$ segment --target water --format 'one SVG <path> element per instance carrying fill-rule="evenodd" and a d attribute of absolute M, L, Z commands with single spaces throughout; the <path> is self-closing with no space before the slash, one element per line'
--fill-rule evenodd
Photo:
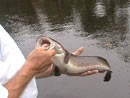
<path fill-rule="evenodd" d="M 86 49 L 81 55 L 95 55 L 104 57 L 108 60 L 112 68 L 113 73 L 112 74 L 112 78 L 110 82 L 104 84 L 103 80 L 104 74 L 97 74 L 92 76 L 84 77 L 69 77 L 65 75 L 58 77 L 53 77 L 41 79 L 37 81 L 39 92 L 38 98 L 130 98 L 130 1 L 128 0 L 1 0 L 0 7 L 0 22 L 3 26 L 11 35 L 17 43 L 20 48 L 24 54 L 26 56 L 34 47 L 36 37 L 42 34 L 47 35 L 57 40 L 62 43 L 67 50 L 71 52 L 75 51 L 76 49 L 82 46 Z"/>

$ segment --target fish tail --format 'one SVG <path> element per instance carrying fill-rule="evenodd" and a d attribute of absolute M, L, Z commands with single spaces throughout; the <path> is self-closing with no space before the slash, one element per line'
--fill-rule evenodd
<path fill-rule="evenodd" d="M 107 82 L 111 79 L 111 75 L 112 71 L 107 71 L 107 72 L 104 78 L 104 81 Z"/>

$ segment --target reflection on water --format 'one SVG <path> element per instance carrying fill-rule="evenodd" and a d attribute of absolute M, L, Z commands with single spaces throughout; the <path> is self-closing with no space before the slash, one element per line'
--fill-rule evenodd
<path fill-rule="evenodd" d="M 64 76 L 58 79 L 53 77 L 43 80 L 38 80 L 38 86 L 40 90 L 39 93 L 39 98 L 43 97 L 50 98 L 63 98 L 67 97 L 72 98 L 82 98 L 86 97 L 91 98 L 97 97 L 95 98 L 129 98 L 130 87 L 129 77 L 130 68 L 129 63 L 130 65 L 130 4 L 129 0 L 1 0 L 0 7 L 0 11 L 1 13 L 0 18 L 0 22 L 16 41 L 23 52 L 26 56 L 34 47 L 35 40 L 38 35 L 43 34 L 50 36 L 61 42 L 71 53 L 75 49 L 81 46 L 81 45 L 87 48 L 87 52 L 85 51 L 83 55 L 99 55 L 107 58 L 111 65 L 113 70 L 113 77 L 110 83 L 104 85 L 100 80 L 101 77 L 98 75 L 92 76 L 94 77 L 82 78 L 66 77 Z M 64 84 L 68 85 L 70 87 L 65 87 Z M 44 83 L 48 83 L 45 87 Z M 84 85 L 88 82 L 85 88 Z M 29 46 L 31 42 L 32 46 Z M 53 82 L 49 82 L 52 80 Z M 40 85 L 44 85 L 43 87 Z M 41 92 L 45 92 L 44 94 Z"/>

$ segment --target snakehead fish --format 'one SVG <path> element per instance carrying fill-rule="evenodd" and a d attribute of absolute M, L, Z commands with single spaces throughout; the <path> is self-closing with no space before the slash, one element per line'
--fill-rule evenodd
<path fill-rule="evenodd" d="M 76 56 L 66 50 L 60 43 L 53 39 L 49 37 L 41 35 L 41 36 L 38 37 L 36 41 L 36 47 L 40 47 L 44 44 L 48 44 L 49 46 L 48 50 L 49 49 L 54 49 L 56 51 L 56 55 L 54 57 L 54 64 L 58 69 L 58 70 L 63 72 L 67 74 L 78 74 L 83 73 L 88 71 L 97 70 L 102 73 L 102 72 L 106 72 L 106 74 L 104 78 L 104 81 L 109 81 L 111 77 L 111 72 L 112 72 L 108 62 L 105 58 L 97 56 Z"/>

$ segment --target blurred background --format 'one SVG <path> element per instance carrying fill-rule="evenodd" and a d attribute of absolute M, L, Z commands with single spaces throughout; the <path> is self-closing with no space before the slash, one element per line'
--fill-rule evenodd
<path fill-rule="evenodd" d="M 0 7 L 0 23 L 10 34 L 14 39 L 25 56 L 26 57 L 30 51 L 34 48 L 36 38 L 40 35 L 46 35 L 51 37 L 60 42 L 68 51 L 73 52 L 78 48 L 82 46 L 86 49 L 84 51 L 81 55 L 88 56 L 86 55 L 99 56 L 106 58 L 110 64 L 113 71 L 111 81 L 106 83 L 102 81 L 105 74 L 98 74 L 86 77 L 71 77 L 64 75 L 59 76 L 61 77 L 51 77 L 38 80 L 37 81 L 39 93 L 38 98 L 130 98 L 130 0 L 1 0 Z"/>

